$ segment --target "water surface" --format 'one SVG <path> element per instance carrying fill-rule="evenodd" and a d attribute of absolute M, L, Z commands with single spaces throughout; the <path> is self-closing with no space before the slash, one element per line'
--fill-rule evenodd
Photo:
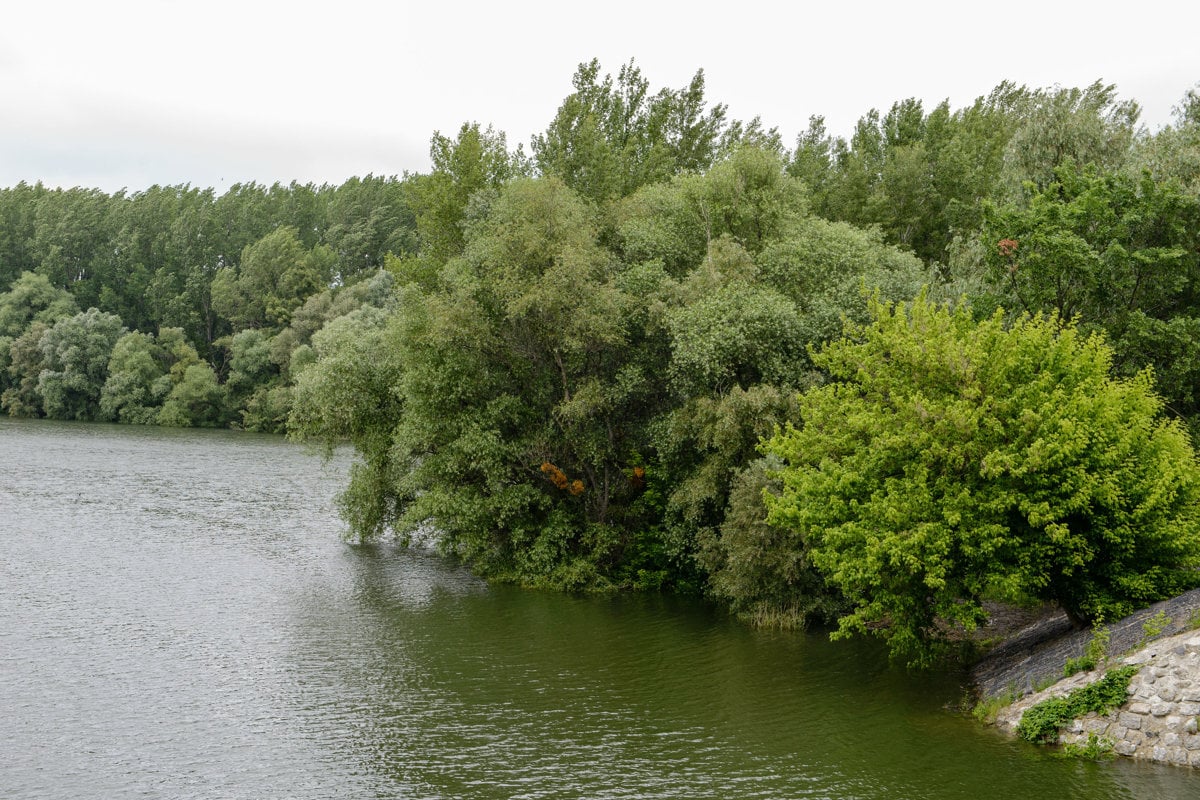
<path fill-rule="evenodd" d="M 832 644 L 819 634 L 754 633 L 702 603 L 659 597 L 576 597 L 487 586 L 460 568 L 427 552 L 345 545 L 332 501 L 349 463 L 344 456 L 328 464 L 281 438 L 238 433 L 0 420 L 0 777 L 0 798 L 306 798 L 1005 798 L 1194 798 L 1200 796 L 1200 774 L 1128 762 L 1095 765 L 1056 758 L 1048 751 L 1006 739 L 947 709 L 962 698 L 959 675 L 912 675 L 887 668 L 882 650 L 870 642 Z"/>

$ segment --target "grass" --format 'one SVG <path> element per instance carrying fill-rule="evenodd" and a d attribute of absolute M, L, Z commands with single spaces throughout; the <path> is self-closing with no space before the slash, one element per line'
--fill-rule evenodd
<path fill-rule="evenodd" d="M 1089 733 L 1087 740 L 1064 745 L 1063 752 L 1065 756 L 1095 761 L 1101 761 L 1110 760 L 1116 756 L 1113 750 L 1114 743 L 1110 738 L 1098 736 L 1094 733 Z"/>
<path fill-rule="evenodd" d="M 1143 643 L 1160 635 L 1172 622 L 1171 618 L 1167 616 L 1165 612 L 1161 610 L 1143 622 L 1142 628 L 1143 632 Z"/>
<path fill-rule="evenodd" d="M 1014 686 L 1009 686 L 1005 691 L 993 697 L 981 699 L 971 710 L 972 715 L 978 720 L 986 724 L 994 723 L 999 712 L 1019 699 L 1019 694 Z"/>

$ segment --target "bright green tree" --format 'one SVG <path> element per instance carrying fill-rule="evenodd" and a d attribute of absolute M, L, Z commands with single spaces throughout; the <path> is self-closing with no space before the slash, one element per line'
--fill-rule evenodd
<path fill-rule="evenodd" d="M 778 545 L 807 556 L 854 607 L 840 622 L 839 633 L 874 632 L 885 637 L 896 656 L 927 663 L 948 631 L 982 623 L 984 596 L 1056 601 L 1079 623 L 1100 617 L 1114 618 L 1196 584 L 1200 541 L 1197 531 L 1200 472 L 1186 436 L 1176 422 L 1164 419 L 1148 372 L 1127 380 L 1110 378 L 1111 351 L 1100 337 L 1084 335 L 1053 317 L 1034 316 L 1006 325 L 1000 312 L 978 323 L 966 307 L 950 310 L 921 297 L 908 308 L 874 303 L 870 324 L 848 326 L 845 338 L 828 346 L 816 359 L 832 381 L 800 396 L 799 425 L 780 432 L 766 444 L 766 453 L 783 461 L 781 495 L 769 499 L 771 523 L 789 534 Z"/>

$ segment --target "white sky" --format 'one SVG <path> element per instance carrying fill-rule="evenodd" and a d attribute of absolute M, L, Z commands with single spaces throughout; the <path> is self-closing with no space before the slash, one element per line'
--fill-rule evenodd
<path fill-rule="evenodd" d="M 1171 109 L 1200 78 L 1200 1 L 1146 0 L 1137 3 L 1010 0 L 1004 3 L 854 0 L 841 3 L 615 0 L 583 4 L 534 0 L 426 2 L 223 0 L 0 0 L 0 187 L 39 180 L 49 185 L 141 190 L 152 184 L 190 184 L 222 191 L 238 181 L 339 183 L 351 176 L 428 170 L 428 139 L 435 129 L 451 135 L 468 119 L 506 131 L 511 147 L 545 128 L 568 92 L 575 66 L 596 56 L 607 73 L 634 57 L 654 89 L 684 86 L 697 69 L 704 68 L 709 102 L 726 102 L 734 119 L 759 115 L 791 144 L 813 114 L 823 114 L 832 133 L 847 135 L 863 112 L 914 95 L 931 107 L 946 97 L 959 108 L 1006 79 L 1032 86 L 1084 86 L 1100 78 L 1143 106 L 1143 122 L 1153 131 L 1171 120 Z"/>

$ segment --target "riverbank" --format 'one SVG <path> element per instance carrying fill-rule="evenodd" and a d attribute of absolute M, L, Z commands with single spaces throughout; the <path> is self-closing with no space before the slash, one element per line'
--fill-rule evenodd
<path fill-rule="evenodd" d="M 1130 680 L 1126 702 L 1104 715 L 1092 712 L 1074 720 L 1061 731 L 1057 743 L 1166 764 L 1200 767 L 1200 733 L 1197 728 L 1200 709 L 1200 624 L 1200 590 L 1194 590 L 1138 612 L 1108 627 L 1107 664 L 1063 678 L 1066 661 L 1085 657 L 1096 638 L 1095 630 L 1072 631 L 1063 614 L 1043 613 L 997 647 L 975 666 L 971 676 L 984 702 L 1017 697 L 994 714 L 994 724 L 1014 734 L 1024 712 L 1050 698 L 1063 697 L 1102 678 L 1107 668 L 1130 666 L 1139 668 Z"/>

